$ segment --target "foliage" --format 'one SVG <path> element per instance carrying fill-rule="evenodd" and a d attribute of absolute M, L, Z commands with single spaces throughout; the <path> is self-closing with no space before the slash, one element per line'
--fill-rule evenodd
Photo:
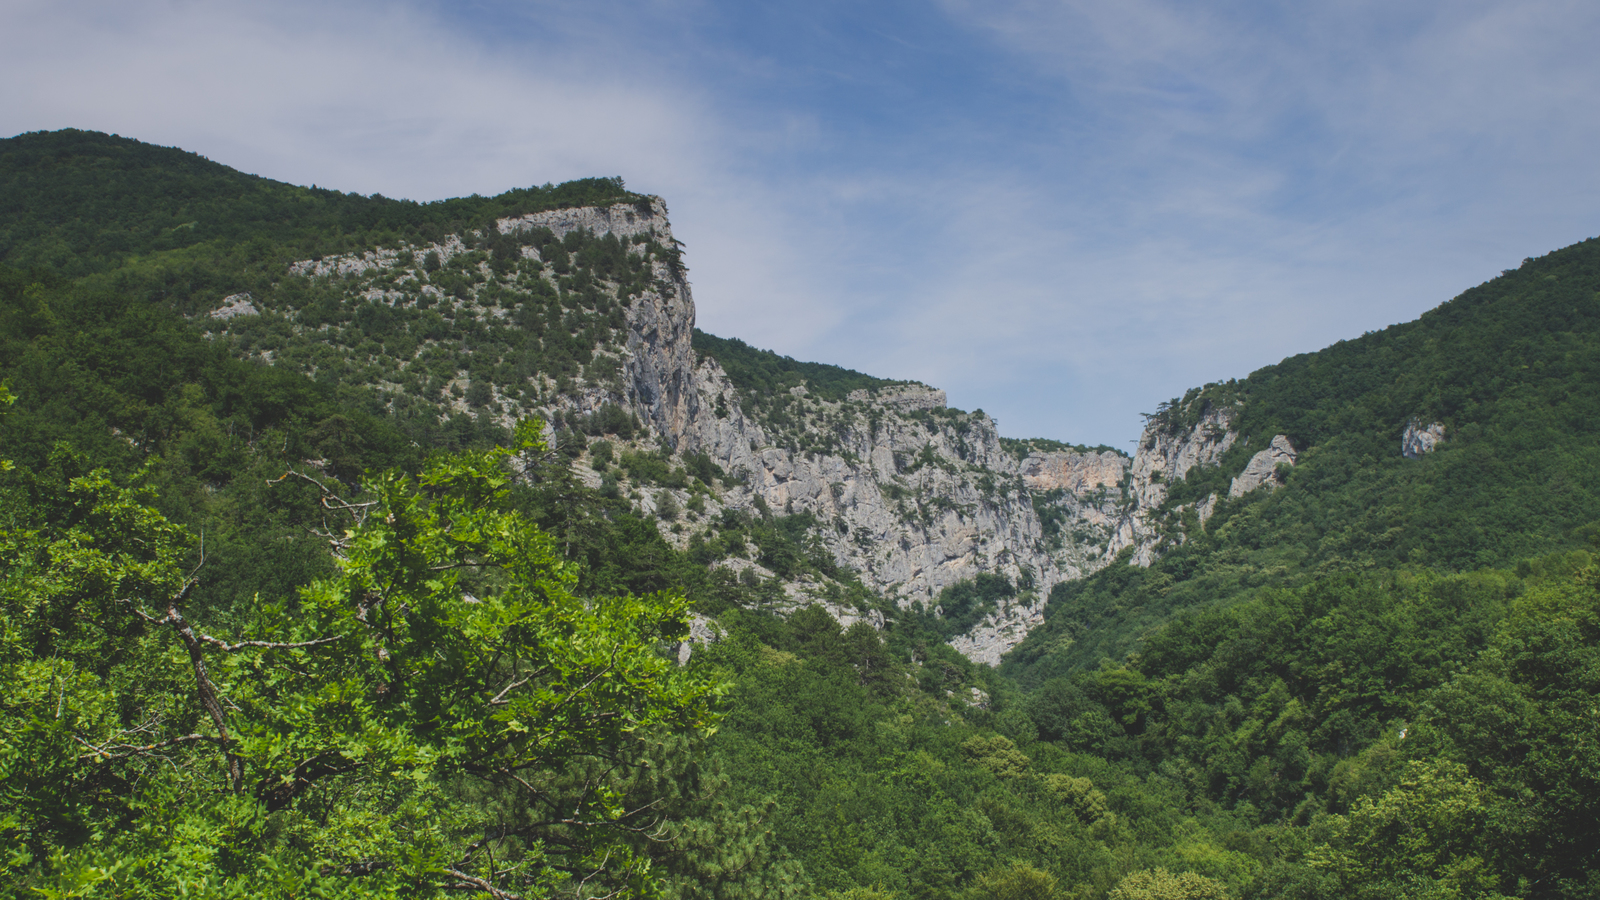
<path fill-rule="evenodd" d="M 1006 868 L 987 873 L 979 878 L 969 891 L 969 896 L 989 900 L 1051 900 L 1059 896 L 1056 879 L 1048 873 L 1025 863 L 1017 863 Z"/>
<path fill-rule="evenodd" d="M 1148 570 L 1120 564 L 1053 590 L 1047 619 L 998 672 L 971 663 L 945 641 L 1032 585 L 986 574 L 942 593 L 943 617 L 876 597 L 833 561 L 809 516 L 713 507 L 733 478 L 702 453 L 673 457 L 623 402 L 625 310 L 684 271 L 677 245 L 544 229 L 500 233 L 492 219 L 567 204 L 645 201 L 607 178 L 427 205 L 278 185 L 175 151 L 79 131 L 0 141 L 0 386 L 0 535 L 0 824 L 8 894 L 82 895 L 657 894 L 669 898 L 1229 897 L 1579 897 L 1595 895 L 1600 611 L 1595 572 L 1595 334 L 1600 248 L 1592 241 L 1540 258 L 1412 322 L 1185 394 L 1150 417 L 1173 434 L 1224 408 L 1241 437 L 1221 461 L 1168 486 L 1163 558 Z M 718 360 L 739 389 L 710 410 L 726 419 L 735 400 L 797 452 L 831 450 L 881 423 L 851 407 L 849 392 L 897 384 L 695 333 L 695 349 Z M 1217 492 L 1278 432 L 1301 451 L 1284 490 L 1219 501 L 1205 528 L 1186 506 Z M 1446 442 L 1423 460 L 1399 458 L 1399 429 L 1412 417 L 1446 424 Z M 674 666 L 689 609 L 716 617 L 719 637 Z M 692 529 L 680 550 L 624 494 L 636 491 Z M 536 409 L 557 410 L 554 449 L 506 426 Z M 940 408 L 907 415 L 960 437 L 978 414 Z M 212 319 L 220 298 L 245 293 L 259 315 Z M 1033 496 L 1047 535 L 1059 537 L 1061 497 Z M 288 262 L 320 259 L 353 274 L 286 275 Z M 579 385 L 603 402 L 580 416 L 559 398 Z M 586 453 L 603 486 L 587 489 L 571 465 Z M 1007 439 L 1009 453 L 1089 448 Z M 897 460 L 907 473 L 942 462 L 930 449 Z M 384 248 L 382 265 L 332 256 Z"/>
<path fill-rule="evenodd" d="M 72 276 L 109 270 L 132 256 L 202 245 L 253 243 L 301 258 L 365 248 L 397 240 L 426 243 L 499 219 L 555 208 L 645 202 L 647 198 L 625 191 L 620 178 L 596 178 L 510 191 L 492 198 L 476 196 L 424 203 L 289 185 L 241 173 L 192 153 L 93 132 L 70 130 L 26 133 L 0 142 L 0 192 L 9 200 L 0 210 L 0 261 L 16 267 L 45 266 Z"/>
<path fill-rule="evenodd" d="M 841 401 L 853 390 L 873 390 L 909 382 L 881 379 L 840 367 L 821 363 L 800 362 L 773 352 L 753 348 L 736 338 L 720 338 L 696 329 L 693 334 L 693 348 L 701 355 L 715 359 L 737 388 L 747 397 L 763 397 L 778 394 L 803 385 L 809 394 L 819 399 Z"/>
<path fill-rule="evenodd" d="M 758 350 L 736 338 L 720 338 L 695 328 L 693 341 L 695 353 L 716 360 L 738 393 L 739 407 L 776 439 L 787 440 L 794 450 L 836 450 L 840 430 L 856 425 L 853 413 L 845 412 L 844 420 L 829 420 L 816 415 L 815 402 L 845 402 L 853 391 L 875 391 L 911 381 L 891 381 L 820 362 L 797 362 L 775 352 Z M 718 395 L 714 414 L 726 419 L 726 398 Z"/>
<path fill-rule="evenodd" d="M 938 596 L 935 610 L 924 609 L 920 603 L 913 605 L 913 611 L 919 626 L 939 634 L 942 640 L 965 633 L 997 609 L 1001 602 L 1016 596 L 1017 587 L 1004 576 L 992 573 L 980 573 L 970 579 L 964 579 L 943 589 Z"/>
<path fill-rule="evenodd" d="M 100 469 L 71 477 L 57 470 L 22 479 L 30 514 L 4 532 L 4 789 L 6 826 L 20 848 L 9 863 L 15 884 L 49 891 L 162 889 L 213 892 L 248 871 L 258 895 L 324 890 L 578 889 L 583 882 L 638 892 L 649 882 L 645 835 L 661 826 L 657 798 L 635 795 L 629 785 L 652 733 L 692 733 L 709 725 L 716 684 L 661 657 L 656 645 L 685 634 L 686 600 L 670 594 L 583 600 L 572 593 L 574 574 L 545 534 L 509 506 L 508 449 L 433 458 L 416 477 L 391 472 L 371 480 L 372 499 L 355 504 L 327 495 L 332 506 L 357 514 L 355 525 L 337 538 L 339 573 L 308 586 L 298 598 L 261 599 L 245 626 L 231 633 L 191 619 L 186 597 L 203 567 L 186 576 L 189 536 Z M 535 428 L 526 428 L 518 452 L 539 452 Z"/>
<path fill-rule="evenodd" d="M 1069 453 L 1092 454 L 1109 452 L 1124 457 L 1129 456 L 1126 452 L 1103 444 L 1094 446 L 1068 443 L 1044 438 L 1029 438 L 1023 439 L 1000 437 L 1001 448 L 1018 459 L 1024 459 L 1032 453 Z"/>
<path fill-rule="evenodd" d="M 1173 874 L 1162 868 L 1134 872 L 1123 879 L 1109 895 L 1108 900 L 1227 900 L 1228 894 L 1220 883 L 1191 872 Z"/>
<path fill-rule="evenodd" d="M 1335 824 L 1331 842 L 1310 855 L 1311 865 L 1331 870 L 1346 897 L 1365 898 L 1405 896 L 1451 898 L 1500 898 L 1496 875 L 1484 862 L 1488 795 L 1483 785 L 1470 777 L 1463 766 L 1438 759 L 1409 764 L 1396 787 L 1378 797 L 1365 797 Z"/>

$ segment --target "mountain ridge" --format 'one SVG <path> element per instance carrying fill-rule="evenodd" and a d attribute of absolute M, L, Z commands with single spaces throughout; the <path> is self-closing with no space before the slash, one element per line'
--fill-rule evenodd
<path fill-rule="evenodd" d="M 158 227 L 103 217 L 87 225 L 17 217 L 28 197 L 0 215 L 0 259 L 45 261 L 65 241 L 91 268 L 121 265 L 133 244 L 159 256 L 229 242 L 225 215 L 213 229 L 161 225 L 201 209 L 224 210 L 257 189 L 287 203 L 321 202 L 337 225 L 323 235 L 316 229 L 246 264 L 251 275 L 216 284 L 189 283 L 168 301 L 243 356 L 378 392 L 389 415 L 486 433 L 531 412 L 544 417 L 581 478 L 624 495 L 678 547 L 713 547 L 721 514 L 808 516 L 810 541 L 896 609 L 935 611 L 944 592 L 986 574 L 1011 585 L 949 639 L 969 657 L 993 665 L 1045 618 L 1046 601 L 1059 587 L 1099 572 L 1121 554 L 1141 569 L 1230 518 L 1215 513 L 1254 503 L 1260 486 L 1297 484 L 1291 470 L 1340 433 L 1273 392 L 1304 380 L 1320 354 L 1344 353 L 1464 319 L 1487 288 L 1474 288 L 1417 320 L 1265 367 L 1243 379 L 1192 390 L 1150 416 L 1134 454 L 999 436 L 991 418 L 946 407 L 942 390 L 784 358 L 697 331 L 682 254 L 661 199 L 626 192 L 617 178 L 427 204 L 317 192 L 242 175 L 188 153 L 78 132 L 12 138 L 0 153 L 0 177 L 42 190 L 65 172 L 98 181 L 117 167 L 65 163 L 71 152 L 157 166 L 171 159 L 202 172 L 222 198 L 180 197 Z M 1388 404 L 1397 431 L 1413 420 L 1439 427 L 1445 448 L 1473 440 L 1446 387 Z M 667 468 L 706 464 L 693 489 L 595 459 L 591 442 L 644 454 L 660 443 Z M 835 602 L 840 586 L 786 583 L 787 607 L 820 601 L 846 623 L 884 614 Z M 736 552 L 707 562 L 774 579 L 776 571 Z M 642 426 L 623 435 L 597 423 L 621 414 Z M 27 219 L 39 239 L 16 240 Z M 664 516 L 694 503 L 693 519 Z"/>

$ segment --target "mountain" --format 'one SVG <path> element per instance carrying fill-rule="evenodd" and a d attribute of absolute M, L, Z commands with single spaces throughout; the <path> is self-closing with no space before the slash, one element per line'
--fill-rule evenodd
<path fill-rule="evenodd" d="M 1051 587 L 1104 566 L 1113 532 L 1129 525 L 1122 484 L 1129 461 L 1115 452 L 1002 441 L 991 418 L 946 407 L 943 391 L 789 360 L 694 331 L 694 308 L 682 255 L 661 200 L 629 194 L 606 179 L 427 205 L 296 188 L 242 175 L 191 155 L 94 135 L 58 134 L 14 138 L 2 166 L 16 204 L 0 220 L 0 246 L 11 265 L 47 264 L 66 273 L 109 267 L 140 252 L 184 252 L 225 243 L 272 241 L 277 257 L 303 247 L 308 255 L 204 283 L 192 280 L 167 300 L 237 355 L 315 378 L 375 390 L 387 413 L 400 419 L 468 417 L 480 427 L 507 427 L 524 414 L 542 416 L 592 488 L 612 480 L 677 545 L 737 574 L 784 581 L 785 609 L 820 601 L 845 623 L 883 613 L 838 602 L 838 579 L 805 580 L 718 543 L 722 513 L 801 516 L 813 542 L 872 594 L 900 608 L 941 609 L 944 591 L 987 574 L 1006 586 L 944 613 L 954 647 L 992 666 L 1036 622 Z M 669 522 L 657 513 L 691 503 L 689 484 L 660 474 L 704 458 L 701 507 Z M 594 465 L 591 441 L 628 460 L 656 454 L 666 468 Z M 321 246 L 361 248 L 311 254 Z"/>
<path fill-rule="evenodd" d="M 685 898 L 1567 897 L 1593 896 L 1600 783 L 1593 698 L 1600 687 L 1600 496 L 1588 476 L 1600 461 L 1600 241 L 1534 258 L 1419 318 L 1174 398 L 1150 415 L 1135 454 L 1002 436 L 988 415 L 951 409 L 937 388 L 787 358 L 696 330 L 686 260 L 663 202 L 607 177 L 425 204 L 274 183 L 181 151 L 69 130 L 0 140 L 0 600 L 0 824 L 11 891 L 283 894 L 642 892 Z M 563 732 L 557 691 L 502 703 L 556 667 L 582 664 L 570 701 L 593 714 Z M 405 574 L 398 632 L 369 574 L 387 565 Z M 481 761 L 548 741 L 562 750 L 496 774 Z M 572 661 L 589 633 L 615 638 L 619 656 Z M 395 674 L 401 658 L 433 674 L 416 685 Z M 583 707 L 589 683 L 613 693 Z"/>
<path fill-rule="evenodd" d="M 837 604 L 837 583 L 800 580 L 716 543 L 723 512 L 803 517 L 811 540 L 870 591 L 900 607 L 935 608 L 946 589 L 985 574 L 1014 585 L 987 608 L 962 611 L 953 643 L 970 657 L 994 664 L 1036 618 L 1039 599 L 1063 579 L 1077 578 L 1105 563 L 1104 547 L 1120 518 L 1126 459 L 1110 451 L 1032 450 L 1002 444 L 991 418 L 946 407 L 943 391 L 794 362 L 694 331 L 694 304 L 662 201 L 655 199 L 498 218 L 485 229 L 431 243 L 297 261 L 287 268 L 291 279 L 252 293 L 246 317 L 218 296 L 211 333 L 264 360 L 314 373 L 323 365 L 341 366 L 391 396 L 391 408 L 412 409 L 420 402 L 454 414 L 483 414 L 503 425 L 527 413 L 541 416 L 576 454 L 577 471 L 595 488 L 606 480 L 588 447 L 591 437 L 625 458 L 661 449 L 672 467 L 690 459 L 722 475 L 703 479 L 703 507 L 669 523 L 660 513 L 692 502 L 691 490 L 626 464 L 615 469 L 616 490 L 636 498 L 639 510 L 660 520 L 669 540 L 739 574 L 783 579 L 789 609 L 820 601 L 844 623 L 883 614 Z M 331 352 L 341 355 L 326 362 L 297 355 Z M 639 421 L 620 433 L 606 422 Z M 315 312 L 319 293 L 331 313 Z"/>

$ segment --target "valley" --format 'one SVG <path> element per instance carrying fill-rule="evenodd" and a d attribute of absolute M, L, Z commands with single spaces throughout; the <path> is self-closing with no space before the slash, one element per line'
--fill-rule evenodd
<path fill-rule="evenodd" d="M 426 204 L 284 185 L 130 139 L 67 130 L 0 141 L 0 352 L 5 566 L 0 830 L 17 849 L 4 863 L 15 888 L 89 897 L 252 894 L 912 898 L 1590 897 L 1600 846 L 1587 822 L 1600 803 L 1595 696 L 1600 586 L 1600 245 L 1592 239 L 1527 262 L 1411 321 L 1187 392 L 1149 414 L 1135 453 L 1006 436 L 986 413 L 950 408 L 940 388 L 792 359 L 697 330 L 686 248 L 673 237 L 666 202 L 606 178 Z"/>

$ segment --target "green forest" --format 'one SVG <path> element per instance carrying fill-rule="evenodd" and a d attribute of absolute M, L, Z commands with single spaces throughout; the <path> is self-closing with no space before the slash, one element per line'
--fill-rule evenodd
<path fill-rule="evenodd" d="M 553 394 L 614 379 L 624 310 L 682 262 L 677 246 L 535 230 L 499 234 L 496 219 L 571 206 L 651 203 L 609 177 L 427 204 L 272 183 L 179 150 L 91 132 L 58 131 L 0 143 L 0 897 L 621 897 L 867 900 L 1182 900 L 1186 898 L 1589 898 L 1600 886 L 1600 492 L 1600 240 L 1534 258 L 1419 318 L 1175 398 L 1150 416 L 1152 429 L 1188 430 L 1209 410 L 1231 409 L 1240 439 L 1221 461 L 1169 486 L 1160 558 L 1146 569 L 1120 561 L 1051 591 L 1044 621 L 995 669 L 969 662 L 945 641 L 1024 586 L 990 575 L 948 589 L 938 614 L 877 597 L 821 547 L 808 516 L 705 507 L 732 477 L 707 457 L 639 444 L 646 424 L 614 404 L 548 424 L 523 416 Z M 831 401 L 896 383 L 695 332 L 694 348 L 726 369 L 749 416 L 784 427 L 794 387 Z M 412 280 L 351 273 L 342 293 L 283 274 L 293 262 L 432 244 L 460 237 L 456 256 L 417 259 Z M 1277 433 L 1301 453 L 1279 489 L 1227 498 L 1228 480 Z M 783 584 L 808 578 L 863 615 L 846 628 L 821 607 L 788 605 Z M 1419 460 L 1399 454 L 1401 431 L 1411 421 L 1443 423 L 1446 440 Z M 259 315 L 222 321 L 205 314 L 220 298 L 248 295 Z M 670 489 L 690 499 L 644 514 L 637 494 Z M 772 577 L 709 565 L 734 547 Z M 350 300 L 361 291 L 392 292 L 393 303 Z M 1011 453 L 1069 446 L 1013 440 Z M 1204 525 L 1193 503 L 1222 494 Z M 685 522 L 710 536 L 667 540 Z M 716 640 L 682 643 L 703 626 Z"/>

